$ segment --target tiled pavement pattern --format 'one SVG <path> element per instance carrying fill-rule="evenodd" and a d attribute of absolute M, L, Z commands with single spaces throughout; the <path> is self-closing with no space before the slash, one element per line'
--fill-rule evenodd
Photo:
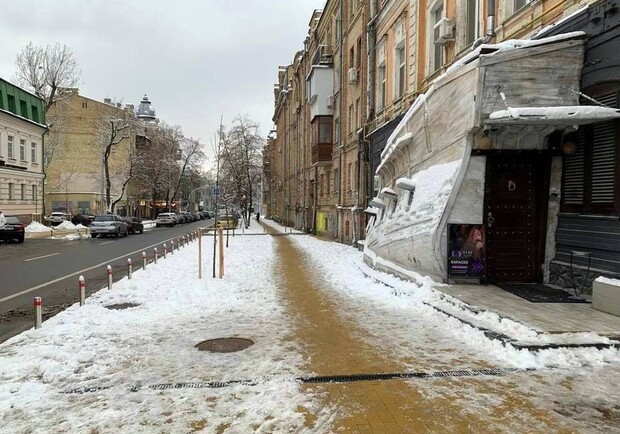
<path fill-rule="evenodd" d="M 306 390 L 323 394 L 326 408 L 333 409 L 334 421 L 332 428 L 335 432 L 358 433 L 480 433 L 512 432 L 506 427 L 521 427 L 513 432 L 566 432 L 553 414 L 539 408 L 511 384 L 520 382 L 518 375 L 511 379 L 500 381 L 494 379 L 452 378 L 438 379 L 453 390 L 446 396 L 439 394 L 429 397 L 416 388 L 416 380 L 363 381 L 352 383 L 338 383 L 305 385 Z M 391 356 L 389 348 L 368 345 L 359 337 L 364 333 L 357 325 L 339 316 L 328 291 L 321 291 L 328 283 L 323 281 L 319 273 L 314 273 L 300 250 L 295 248 L 293 241 L 286 237 L 277 237 L 277 253 L 279 261 L 275 274 L 279 277 L 282 296 L 297 327 L 292 337 L 305 346 L 306 371 L 319 375 L 339 375 L 407 372 L 406 363 Z M 471 394 L 494 394 L 499 403 L 484 415 L 460 405 Z M 330 432 L 327 428 L 314 426 L 315 420 L 310 414 L 305 414 L 307 427 L 317 433 Z M 426 363 L 419 370 L 432 371 L 433 367 Z M 471 366 L 481 366 L 481 361 L 471 360 Z"/>

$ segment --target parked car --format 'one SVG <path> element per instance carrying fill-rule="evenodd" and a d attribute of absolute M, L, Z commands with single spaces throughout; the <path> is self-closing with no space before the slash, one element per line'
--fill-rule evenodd
<path fill-rule="evenodd" d="M 71 218 L 71 222 L 75 225 L 81 224 L 84 226 L 89 226 L 95 218 L 95 216 L 94 215 L 86 214 L 77 214 Z"/>
<path fill-rule="evenodd" d="M 176 225 L 177 223 L 174 213 L 170 213 L 166 212 L 165 213 L 161 213 L 157 216 L 156 221 L 156 227 L 164 226 L 168 226 L 172 227 Z"/>
<path fill-rule="evenodd" d="M 121 218 L 127 223 L 128 227 L 128 233 L 130 234 L 134 234 L 138 231 L 142 235 L 144 231 L 144 227 L 141 219 L 137 217 L 133 216 L 135 217 L 125 217 Z"/>
<path fill-rule="evenodd" d="M 0 240 L 8 242 L 11 241 L 15 241 L 19 243 L 23 243 L 25 236 L 25 226 L 19 221 L 17 217 L 11 216 L 6 216 L 6 223 L 3 229 L 0 229 Z"/>
<path fill-rule="evenodd" d="M 48 221 L 49 221 L 51 226 L 56 226 L 60 224 L 64 221 L 68 220 L 69 215 L 63 212 L 52 212 L 49 217 L 44 218 Z"/>
<path fill-rule="evenodd" d="M 102 215 L 96 216 L 90 226 L 91 237 L 94 238 L 98 235 L 105 236 L 111 235 L 117 238 L 121 236 L 128 236 L 128 225 L 120 216 L 113 214 Z"/>

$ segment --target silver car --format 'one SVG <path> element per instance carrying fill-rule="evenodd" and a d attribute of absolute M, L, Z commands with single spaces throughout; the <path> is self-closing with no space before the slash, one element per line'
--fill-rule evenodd
<path fill-rule="evenodd" d="M 90 226 L 91 237 L 94 238 L 98 235 L 105 236 L 114 236 L 117 238 L 121 236 L 128 236 L 128 226 L 126 222 L 121 219 L 118 215 L 110 214 L 105 215 L 96 216 Z"/>
<path fill-rule="evenodd" d="M 63 212 L 52 212 L 49 217 L 45 217 L 47 218 L 45 219 L 49 221 L 51 226 L 56 226 L 67 220 L 68 220 L 67 216 L 68 215 Z"/>

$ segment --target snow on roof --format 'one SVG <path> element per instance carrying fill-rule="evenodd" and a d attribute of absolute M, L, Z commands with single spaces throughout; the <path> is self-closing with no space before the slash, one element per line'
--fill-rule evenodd
<path fill-rule="evenodd" d="M 405 190 L 414 191 L 416 187 L 416 183 L 412 180 L 408 178 L 400 178 L 396 181 L 395 185 L 400 188 Z"/>
<path fill-rule="evenodd" d="M 381 196 L 397 197 L 398 195 L 394 190 L 388 187 L 386 187 L 381 190 L 380 195 Z"/>
<path fill-rule="evenodd" d="M 381 199 L 377 197 L 374 197 L 369 203 L 370 206 L 377 208 L 385 208 L 385 205 Z"/>
<path fill-rule="evenodd" d="M 381 154 L 381 162 L 377 168 L 376 173 L 378 173 L 394 150 L 405 141 L 410 140 L 406 133 L 402 137 L 402 141 L 399 136 L 409 121 L 420 109 L 425 104 L 427 99 L 433 94 L 436 84 L 448 75 L 453 73 L 460 68 L 478 59 L 482 56 L 492 56 L 497 53 L 543 45 L 573 39 L 584 39 L 587 35 L 585 32 L 577 31 L 534 40 L 528 39 L 521 40 L 517 39 L 510 39 L 497 44 L 482 44 L 470 53 L 458 60 L 447 69 L 445 73 L 436 78 L 426 92 L 419 95 L 388 139 L 385 148 Z"/>
<path fill-rule="evenodd" d="M 374 207 L 370 207 L 369 205 L 364 211 L 365 213 L 370 214 L 375 214 L 375 216 L 378 212 L 378 209 Z"/>
<path fill-rule="evenodd" d="M 607 120 L 620 118 L 620 109 L 596 106 L 556 106 L 552 107 L 521 107 L 517 108 L 509 107 L 505 110 L 502 110 L 491 113 L 486 123 L 497 124 L 497 123 L 516 124 L 525 124 L 529 125 L 536 124 L 569 125 L 580 125 Z"/>

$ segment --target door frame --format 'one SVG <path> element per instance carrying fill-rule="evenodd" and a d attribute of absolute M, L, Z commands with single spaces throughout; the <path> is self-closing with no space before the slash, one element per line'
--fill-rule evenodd
<path fill-rule="evenodd" d="M 536 217 L 536 221 L 534 226 L 535 234 L 535 260 L 538 264 L 535 268 L 535 283 L 542 283 L 544 278 L 544 272 L 546 245 L 550 181 L 552 156 L 550 151 L 546 150 L 491 150 L 477 152 L 476 155 L 486 155 L 485 176 L 485 181 L 483 205 L 483 223 L 486 227 L 488 233 L 488 198 L 487 191 L 489 183 L 489 164 L 494 160 L 499 161 L 503 160 L 508 161 L 513 161 L 516 159 L 530 159 L 536 163 L 535 184 L 535 198 L 534 202 Z M 488 263 L 485 267 L 485 283 L 493 283 L 496 281 L 488 277 Z M 487 250 L 489 246 L 489 239 L 487 234 Z"/>

